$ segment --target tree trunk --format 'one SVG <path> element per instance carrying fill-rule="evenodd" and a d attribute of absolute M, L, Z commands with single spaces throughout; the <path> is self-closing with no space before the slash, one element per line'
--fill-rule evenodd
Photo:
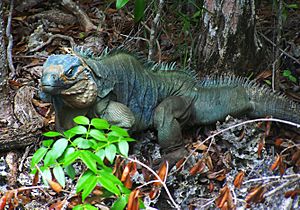
<path fill-rule="evenodd" d="M 261 60 L 263 59 L 260 41 L 258 39 L 256 35 L 255 24 L 255 6 L 254 1 L 250 0 L 243 1 L 235 0 L 204 0 L 204 6 L 205 10 L 202 17 L 199 36 L 196 42 L 196 55 L 197 65 L 201 74 L 216 73 L 232 71 L 236 73 L 241 71 L 257 69 Z"/>
<path fill-rule="evenodd" d="M 5 28 L 4 30 L 3 6 L 3 2 L 4 1 L 0 0 L 0 153 L 4 150 L 10 150 L 26 146 L 35 142 L 37 142 L 41 132 L 39 130 L 43 125 L 43 119 L 35 111 L 31 101 L 33 96 L 32 90 L 28 87 L 20 88 L 15 95 L 12 91 L 8 85 L 8 70 L 6 50 L 6 46 L 4 40 Z M 22 121 L 17 119 L 25 119 Z M 16 116 L 14 113 L 15 110 Z M 22 110 L 18 112 L 18 110 Z"/>

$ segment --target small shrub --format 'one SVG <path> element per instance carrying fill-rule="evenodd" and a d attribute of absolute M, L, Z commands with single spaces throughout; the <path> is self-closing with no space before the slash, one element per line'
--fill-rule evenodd
<path fill-rule="evenodd" d="M 117 126 L 111 125 L 105 120 L 97 118 L 90 120 L 83 116 L 79 116 L 74 119 L 76 126 L 62 133 L 54 131 L 50 131 L 43 134 L 47 139 L 42 142 L 42 147 L 37 150 L 34 154 L 31 163 L 31 167 L 32 173 L 36 173 L 38 169 L 42 172 L 42 177 L 45 184 L 49 184 L 52 179 L 52 175 L 64 189 L 65 183 L 66 175 L 73 179 L 76 175 L 73 163 L 80 161 L 86 166 L 86 170 L 81 174 L 76 185 L 76 193 L 81 192 L 83 202 L 97 185 L 101 185 L 110 195 L 115 194 L 118 198 L 113 206 L 121 207 L 125 207 L 127 203 L 130 192 L 117 177 L 113 175 L 111 168 L 104 164 L 105 157 L 112 165 L 117 154 L 127 157 L 129 148 L 128 142 L 135 141 L 128 135 L 127 131 Z M 76 207 L 79 209 L 84 206 L 86 204 Z M 93 209 L 90 205 L 88 209 Z"/>

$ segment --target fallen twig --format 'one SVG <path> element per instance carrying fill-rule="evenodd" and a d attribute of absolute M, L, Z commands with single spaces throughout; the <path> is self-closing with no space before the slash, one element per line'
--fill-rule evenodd
<path fill-rule="evenodd" d="M 285 179 L 296 178 L 300 178 L 300 174 L 294 174 L 290 175 L 276 176 L 262 177 L 248 180 L 243 182 L 244 185 L 248 183 L 255 182 L 255 183 L 260 182 L 267 180 L 274 179 Z"/>
<path fill-rule="evenodd" d="M 300 175 L 299 177 L 295 178 L 297 179 L 289 180 L 281 185 L 272 190 L 267 193 L 266 193 L 264 197 L 268 197 L 271 196 L 280 190 L 294 183 L 299 181 L 300 179 Z"/>
<path fill-rule="evenodd" d="M 160 18 L 162 9 L 163 9 L 164 4 L 164 0 L 160 0 L 159 3 L 158 10 L 154 19 L 152 25 L 150 33 L 149 46 L 148 56 L 148 60 L 152 60 L 154 52 L 154 45 L 157 32 L 157 30 L 159 23 Z"/>
<path fill-rule="evenodd" d="M 39 50 L 41 49 L 52 42 L 55 38 L 60 38 L 66 40 L 68 40 L 70 43 L 71 47 L 74 47 L 75 46 L 75 42 L 73 38 L 69 36 L 59 34 L 55 34 L 53 35 L 44 43 L 31 50 L 30 51 L 30 52 L 34 52 Z"/>
<path fill-rule="evenodd" d="M 62 0 L 61 3 L 64 6 L 77 17 L 80 23 L 84 30 L 84 31 L 89 32 L 87 31 L 95 30 L 97 28 L 91 21 L 87 14 L 77 5 L 71 0 Z"/>
<path fill-rule="evenodd" d="M 293 60 L 297 63 L 300 64 L 300 61 L 296 58 L 289 54 L 285 51 L 277 46 L 275 46 L 277 45 L 263 34 L 264 33 L 258 32 L 262 37 L 272 45 L 275 47 L 276 47 L 285 55 Z"/>
<path fill-rule="evenodd" d="M 11 72 L 11 77 L 14 77 L 16 74 L 17 73 L 15 68 L 13 64 L 12 54 L 13 42 L 13 37 L 11 33 L 11 26 L 12 14 L 13 10 L 14 2 L 13 0 L 10 1 L 10 6 L 8 18 L 7 23 L 6 31 L 6 35 L 8 39 L 7 54 L 7 59 L 9 68 Z"/>

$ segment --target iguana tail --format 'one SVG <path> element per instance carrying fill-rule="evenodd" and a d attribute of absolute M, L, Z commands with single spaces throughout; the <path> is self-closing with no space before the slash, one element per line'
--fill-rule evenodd
<path fill-rule="evenodd" d="M 248 89 L 247 91 L 250 97 L 250 99 L 253 109 L 249 114 L 250 117 L 260 117 L 271 116 L 280 119 L 289 121 L 300 124 L 300 104 L 299 104 L 288 99 L 285 95 L 274 92 L 270 88 L 256 86 L 256 87 Z"/>
<path fill-rule="evenodd" d="M 247 115 L 254 118 L 270 116 L 280 119 L 289 121 L 300 124 L 300 104 L 293 101 L 289 99 L 284 95 L 280 93 L 272 91 L 270 88 L 259 84 L 254 80 L 250 80 L 246 78 L 233 76 L 219 76 L 221 77 L 209 78 L 204 80 L 200 82 L 201 87 L 232 87 L 232 88 L 240 86 L 246 89 L 247 96 L 251 104 L 251 110 L 247 112 Z"/>

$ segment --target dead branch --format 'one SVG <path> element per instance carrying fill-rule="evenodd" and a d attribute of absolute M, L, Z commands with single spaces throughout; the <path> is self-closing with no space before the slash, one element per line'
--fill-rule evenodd
<path fill-rule="evenodd" d="M 14 3 L 14 1 L 12 0 L 10 2 L 10 8 L 8 18 L 6 30 L 6 35 L 9 41 L 8 40 L 7 53 L 7 59 L 9 68 L 11 72 L 11 77 L 14 77 L 16 74 L 16 70 L 13 64 L 12 54 L 13 42 L 13 37 L 11 33 L 11 25 L 12 15 Z"/>
<path fill-rule="evenodd" d="M 59 34 L 55 34 L 51 36 L 46 42 L 39 46 L 31 50 L 30 51 L 30 52 L 34 52 L 39 50 L 41 49 L 52 42 L 55 38 L 59 38 L 61 39 L 68 40 L 70 43 L 71 47 L 74 47 L 75 46 L 75 42 L 73 38 L 69 36 Z"/>
<path fill-rule="evenodd" d="M 97 28 L 91 21 L 87 14 L 77 5 L 71 0 L 62 0 L 61 3 L 64 7 L 65 7 L 77 17 L 82 27 L 86 32 L 94 30 Z"/>
<path fill-rule="evenodd" d="M 155 41 L 157 33 L 157 29 L 159 24 L 161 13 L 162 10 L 164 5 L 164 0 L 160 0 L 159 3 L 158 10 L 152 24 L 152 27 L 150 33 L 149 45 L 148 60 L 152 60 L 153 59 L 154 49 L 154 45 L 156 41 Z"/>

